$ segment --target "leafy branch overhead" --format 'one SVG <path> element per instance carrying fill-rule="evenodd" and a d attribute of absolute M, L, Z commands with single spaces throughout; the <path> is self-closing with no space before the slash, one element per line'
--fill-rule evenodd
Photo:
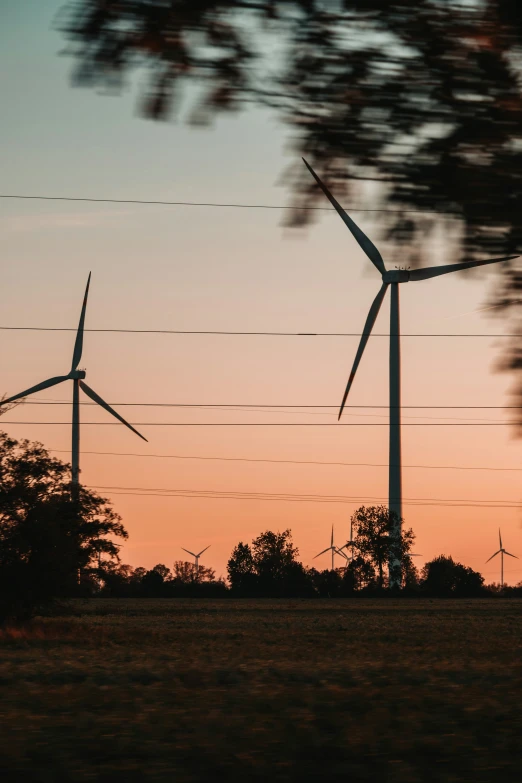
<path fill-rule="evenodd" d="M 171 0 L 77 0 L 66 5 L 57 20 L 74 58 L 74 83 L 84 86 L 122 88 L 134 71 L 146 67 L 148 86 L 139 97 L 140 112 L 151 119 L 166 119 L 180 112 L 184 97 L 191 123 L 210 123 L 218 114 L 257 105 L 271 107 L 289 128 L 296 156 L 305 155 L 340 200 L 389 210 L 378 214 L 381 226 L 394 247 L 409 245 L 408 263 L 419 264 L 435 236 L 444 238 L 448 258 L 465 260 L 515 254 L 522 248 L 522 7 L 517 0 L 443 0 Z M 516 261 L 504 266 L 493 304 L 511 316 L 522 294 L 522 266 Z M 322 194 L 297 162 L 285 175 L 295 207 L 323 205 Z M 506 352 L 501 368 L 522 374 L 521 351 L 515 343 Z M 308 223 L 311 212 L 294 210 L 292 224 Z"/>

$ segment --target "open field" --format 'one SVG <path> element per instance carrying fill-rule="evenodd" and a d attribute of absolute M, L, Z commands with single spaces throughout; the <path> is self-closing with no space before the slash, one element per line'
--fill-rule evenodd
<path fill-rule="evenodd" d="M 76 603 L 79 616 L 38 619 L 29 630 L 3 634 L 1 639 L 0 768 L 14 781 L 177 781 L 368 781 L 522 781 L 522 601 L 233 601 L 119 600 Z"/>

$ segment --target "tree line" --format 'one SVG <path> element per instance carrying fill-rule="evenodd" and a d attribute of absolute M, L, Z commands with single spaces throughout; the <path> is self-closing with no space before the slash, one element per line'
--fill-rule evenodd
<path fill-rule="evenodd" d="M 415 596 L 466 597 L 491 595 L 500 590 L 498 585 L 486 587 L 481 574 L 443 555 L 428 562 L 419 573 L 411 557 L 415 536 L 411 528 L 404 528 L 400 542 L 392 534 L 397 521 L 384 506 L 361 507 L 352 515 L 353 539 L 344 546 L 345 560 L 342 568 L 320 570 L 303 565 L 289 529 L 279 532 L 267 530 L 248 543 L 240 542 L 233 548 L 227 564 L 227 578 L 217 578 L 214 569 L 181 560 L 174 562 L 172 569 L 161 563 L 150 570 L 121 563 L 119 553 L 121 542 L 129 538 L 121 519 L 106 499 L 82 486 L 78 497 L 71 495 L 70 465 L 50 456 L 42 444 L 15 440 L 0 431 L 0 621 L 27 619 L 57 600 L 82 596 L 154 598 L 161 597 L 315 598 L 383 595 L 388 593 L 388 559 L 402 561 L 400 594 Z M 502 588 L 503 594 L 522 595 L 522 584 L 515 588 Z"/>

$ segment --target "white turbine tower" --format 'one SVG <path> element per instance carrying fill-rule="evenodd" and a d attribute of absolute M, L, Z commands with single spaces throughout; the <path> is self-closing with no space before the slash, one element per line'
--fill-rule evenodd
<path fill-rule="evenodd" d="M 141 438 L 146 441 L 148 440 L 143 436 L 83 381 L 86 376 L 86 371 L 77 369 L 82 355 L 85 316 L 91 275 L 89 272 L 73 353 L 71 371 L 66 375 L 53 377 L 5 400 L 2 404 L 6 404 L 69 380 L 73 380 L 72 427 L 72 495 L 77 496 L 79 486 L 80 460 L 80 411 L 79 394 L 80 388 L 90 398 L 107 411 Z"/>
<path fill-rule="evenodd" d="M 313 559 L 315 559 L 320 556 L 330 551 L 331 551 L 332 564 L 331 569 L 333 572 L 334 568 L 334 557 L 336 553 L 346 560 L 348 560 L 347 556 L 339 549 L 334 545 L 334 528 L 332 524 L 331 541 L 331 545 L 321 552 L 316 555 Z"/>
<path fill-rule="evenodd" d="M 381 275 L 382 285 L 370 308 L 340 408 L 339 419 L 341 416 L 358 367 L 387 290 L 391 287 L 390 332 L 389 379 L 389 511 L 394 513 L 397 521 L 395 536 L 400 537 L 401 533 L 402 505 L 401 432 L 401 401 L 399 285 L 412 281 L 420 281 L 462 270 L 512 259 L 518 256 L 513 256 L 454 264 L 422 268 L 414 270 L 398 269 L 388 271 L 378 250 L 368 237 L 362 232 L 337 201 L 304 158 L 304 163 L 348 228 L 362 249 Z M 400 561 L 390 562 L 390 583 L 392 571 L 394 575 L 393 586 L 398 584 L 396 576 L 400 571 Z"/>
<path fill-rule="evenodd" d="M 186 552 L 195 558 L 196 580 L 199 580 L 199 559 L 201 556 L 211 545 L 208 545 L 207 547 L 196 554 L 182 547 L 181 548 Z"/>
<path fill-rule="evenodd" d="M 487 563 L 499 554 L 501 555 L 501 587 L 505 586 L 504 585 L 504 556 L 505 554 L 514 558 L 519 559 L 518 557 L 508 552 L 503 548 L 500 529 L 499 530 L 499 543 L 500 547 L 498 551 L 493 554 L 486 562 Z"/>

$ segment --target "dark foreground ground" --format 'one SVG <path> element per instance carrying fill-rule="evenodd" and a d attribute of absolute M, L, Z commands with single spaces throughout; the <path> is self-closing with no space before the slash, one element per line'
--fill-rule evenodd
<path fill-rule="evenodd" d="M 80 616 L 38 619 L 29 630 L 5 633 L 0 638 L 0 768 L 6 780 L 60 782 L 133 781 L 338 781 L 441 782 L 522 781 L 522 601 L 242 601 L 120 600 L 75 604 Z"/>

